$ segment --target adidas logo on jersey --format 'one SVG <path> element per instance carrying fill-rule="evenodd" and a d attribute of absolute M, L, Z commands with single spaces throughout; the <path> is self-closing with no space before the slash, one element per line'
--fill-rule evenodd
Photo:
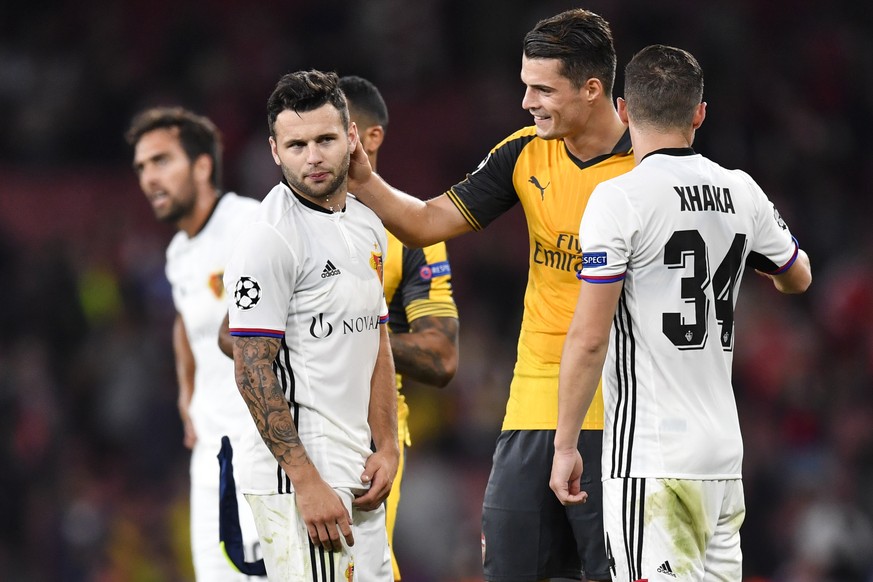
<path fill-rule="evenodd" d="M 338 268 L 334 267 L 336 266 L 328 259 L 321 275 L 322 278 L 326 278 L 339 275 L 342 273 Z"/>
<path fill-rule="evenodd" d="M 660 567 L 659 566 L 656 572 L 666 574 L 674 578 L 677 577 L 670 566 L 669 561 L 665 561 Z"/>

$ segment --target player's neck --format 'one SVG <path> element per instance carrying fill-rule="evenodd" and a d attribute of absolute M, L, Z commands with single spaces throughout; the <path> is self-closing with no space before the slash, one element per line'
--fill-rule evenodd
<path fill-rule="evenodd" d="M 564 141 L 570 153 L 581 161 L 586 162 L 596 157 L 611 153 L 627 129 L 626 125 L 621 121 L 613 107 L 609 107 L 592 113 L 583 131 L 565 137 Z"/>
<path fill-rule="evenodd" d="M 203 192 L 198 193 L 194 206 L 191 211 L 179 220 L 177 224 L 177 228 L 183 231 L 191 238 L 197 235 L 203 228 L 208 221 L 214 211 L 218 201 L 219 195 L 215 189 L 211 188 Z"/>
<path fill-rule="evenodd" d="M 631 137 L 634 150 L 635 161 L 638 165 L 642 159 L 651 152 L 663 149 L 690 148 L 693 143 L 689 136 L 677 131 L 662 133 L 654 131 L 641 131 L 637 128 L 631 126 Z"/>

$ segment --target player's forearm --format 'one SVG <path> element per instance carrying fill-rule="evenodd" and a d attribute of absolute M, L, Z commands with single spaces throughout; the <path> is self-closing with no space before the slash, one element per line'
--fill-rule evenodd
<path fill-rule="evenodd" d="M 796 294 L 805 292 L 811 284 L 812 278 L 810 262 L 807 253 L 801 249 L 798 249 L 798 255 L 794 263 L 788 271 L 783 274 L 771 277 L 777 290 L 783 293 L 790 294 Z"/>
<path fill-rule="evenodd" d="M 371 431 L 372 438 L 377 450 L 389 452 L 394 451 L 399 455 L 397 436 L 397 390 L 395 384 L 395 372 L 386 326 L 381 326 L 382 337 L 376 364 L 371 381 L 371 389 L 368 416 L 368 421 Z"/>
<path fill-rule="evenodd" d="M 234 356 L 237 386 L 264 442 L 296 486 L 303 480 L 311 476 L 314 468 L 300 439 L 280 384 L 272 368 L 272 364 L 278 352 L 279 340 L 271 338 L 257 337 L 239 337 L 234 339 Z"/>
<path fill-rule="evenodd" d="M 423 317 L 414 321 L 411 333 L 396 333 L 390 335 L 391 345 L 396 372 L 405 377 L 438 387 L 444 387 L 454 376 L 457 370 L 458 362 L 458 319 L 451 317 Z"/>
<path fill-rule="evenodd" d="M 581 349 L 568 342 L 565 346 L 559 374 L 558 421 L 554 444 L 556 451 L 576 449 L 578 441 L 580 429 L 596 392 L 599 383 L 606 354 L 606 345 L 594 351 L 577 351 Z"/>
<path fill-rule="evenodd" d="M 576 366 L 570 366 L 566 373 L 563 372 L 563 362 L 561 376 L 558 382 L 558 427 L 555 433 L 555 451 L 575 449 L 579 438 L 579 431 L 594 397 L 603 367 L 603 358 L 598 365 L 595 361 L 581 363 Z"/>

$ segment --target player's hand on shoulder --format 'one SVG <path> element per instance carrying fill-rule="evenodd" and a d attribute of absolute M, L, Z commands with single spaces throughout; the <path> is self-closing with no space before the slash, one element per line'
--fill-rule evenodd
<path fill-rule="evenodd" d="M 370 485 L 369 490 L 355 499 L 353 503 L 356 508 L 366 511 L 371 511 L 379 507 L 389 494 L 399 465 L 399 453 L 395 451 L 377 451 L 370 455 L 366 461 L 364 473 L 362 475 L 362 483 Z"/>
<path fill-rule="evenodd" d="M 326 549 L 334 551 L 342 548 L 340 536 L 344 537 L 349 546 L 354 546 L 354 539 L 351 528 L 352 520 L 346 507 L 339 495 L 320 477 L 301 486 L 295 483 L 296 503 L 299 511 L 306 525 L 310 539 L 315 546 L 322 546 Z"/>
<path fill-rule="evenodd" d="M 581 490 L 581 477 L 583 470 L 583 463 L 580 453 L 575 449 L 565 451 L 556 450 L 554 455 L 551 476 L 549 485 L 561 503 L 565 505 L 573 505 L 587 502 L 588 493 Z"/>

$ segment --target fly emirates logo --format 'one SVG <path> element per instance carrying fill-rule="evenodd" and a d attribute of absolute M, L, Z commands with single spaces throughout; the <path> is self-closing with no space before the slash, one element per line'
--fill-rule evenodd
<path fill-rule="evenodd" d="M 534 240 L 533 263 L 558 270 L 575 273 L 582 269 L 582 252 L 578 237 L 572 234 L 561 233 L 557 235 L 555 245 L 548 245 L 538 240 Z"/>

